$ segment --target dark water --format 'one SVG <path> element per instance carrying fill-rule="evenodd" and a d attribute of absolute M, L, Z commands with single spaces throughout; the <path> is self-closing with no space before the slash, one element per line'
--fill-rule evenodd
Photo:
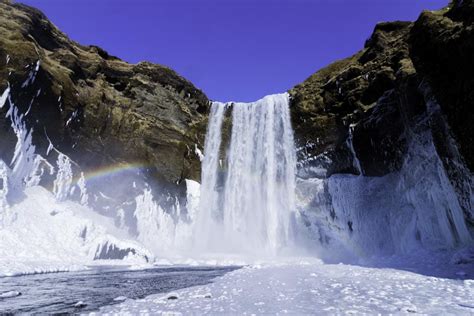
<path fill-rule="evenodd" d="M 0 314 L 9 313 L 77 313 L 97 310 L 99 307 L 119 303 L 113 299 L 122 296 L 133 299 L 142 298 L 152 294 L 173 291 L 181 288 L 210 283 L 215 278 L 238 268 L 236 267 L 180 267 L 158 268 L 134 271 L 108 267 L 92 268 L 88 271 L 31 275 L 0 278 L 0 294 L 9 291 L 15 291 L 22 292 L 21 296 L 10 298 L 0 298 Z M 79 301 L 83 301 L 87 306 L 80 308 L 73 306 Z"/>

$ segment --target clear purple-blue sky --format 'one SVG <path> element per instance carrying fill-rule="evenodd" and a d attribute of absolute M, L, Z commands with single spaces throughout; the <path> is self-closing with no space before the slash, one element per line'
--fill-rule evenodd
<path fill-rule="evenodd" d="M 221 0 L 19 0 L 25 3 L 41 9 L 57 26 L 74 40 L 86 45 L 92 44 L 100 46 L 111 54 L 133 63 L 145 60 L 169 66 L 191 81 L 213 100 L 228 101 L 251 101 L 272 93 L 282 92 L 301 82 L 317 70 L 334 61 L 351 55 L 361 49 L 378 21 L 415 20 L 423 9 L 438 9 L 448 4 L 448 0 Z"/>

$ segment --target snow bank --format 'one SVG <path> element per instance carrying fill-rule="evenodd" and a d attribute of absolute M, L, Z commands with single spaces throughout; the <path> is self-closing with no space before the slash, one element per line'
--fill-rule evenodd
<path fill-rule="evenodd" d="M 4 260 L 3 257 L 0 261 L 0 277 L 14 276 L 36 274 L 50 273 L 69 272 L 87 270 L 88 268 L 87 266 L 76 263 L 72 261 L 58 260 L 52 260 L 48 258 L 41 260 L 27 259 L 29 260 L 21 259 L 25 261 L 15 261 L 15 259 L 10 259 Z"/>
<path fill-rule="evenodd" d="M 0 276 L 23 274 L 68 271 L 82 269 L 87 265 L 98 263 L 95 259 L 123 259 L 125 263 L 131 264 L 142 263 L 152 260 L 153 255 L 137 242 L 127 240 L 127 236 L 115 228 L 112 220 L 97 214 L 86 207 L 74 202 L 58 202 L 52 193 L 41 187 L 37 186 L 25 189 L 26 197 L 20 202 L 11 206 L 10 213 L 16 217 L 9 225 L 0 230 Z M 122 257 L 100 257 L 106 248 L 122 249 Z"/>

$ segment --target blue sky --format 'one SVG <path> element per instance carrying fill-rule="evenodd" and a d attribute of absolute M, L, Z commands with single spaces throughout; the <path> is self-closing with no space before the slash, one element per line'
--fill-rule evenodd
<path fill-rule="evenodd" d="M 334 61 L 351 55 L 361 49 L 378 21 L 415 20 L 423 9 L 438 9 L 448 4 L 448 0 L 242 0 L 39 0 L 21 0 L 20 2 L 39 8 L 63 31 L 73 39 L 84 45 L 94 44 L 102 47 L 111 54 L 133 63 L 145 60 L 171 67 L 192 82 L 212 99 L 222 101 L 252 101 L 268 94 L 282 92 L 301 82 L 317 70 Z"/>

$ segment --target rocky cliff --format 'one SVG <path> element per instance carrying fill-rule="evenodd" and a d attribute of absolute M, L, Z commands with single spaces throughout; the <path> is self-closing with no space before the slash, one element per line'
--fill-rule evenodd
<path fill-rule="evenodd" d="M 474 169 L 473 121 L 474 83 L 472 75 L 474 68 L 474 1 L 459 1 L 452 2 L 449 7 L 437 12 L 424 11 L 415 23 L 401 22 L 379 23 L 365 45 L 364 49 L 353 56 L 324 68 L 291 90 L 293 123 L 299 147 L 300 177 L 326 177 L 336 173 L 350 173 L 368 176 L 382 176 L 400 169 L 403 164 L 409 145 L 422 130 L 430 130 L 434 145 L 452 184 L 456 189 L 459 201 L 463 208 L 467 219 L 473 223 L 472 213 L 472 183 L 471 174 Z"/>
<path fill-rule="evenodd" d="M 0 92 L 4 91 L 9 84 L 11 91 L 12 101 L 25 115 L 28 126 L 34 129 L 33 139 L 40 152 L 46 151 L 50 139 L 56 148 L 78 162 L 83 170 L 96 169 L 106 165 L 125 163 L 132 163 L 147 167 L 153 174 L 169 183 L 176 183 L 186 178 L 199 180 L 200 172 L 199 158 L 195 153 L 195 146 L 203 147 L 206 125 L 206 115 L 209 103 L 206 96 L 188 81 L 169 68 L 145 62 L 132 65 L 110 55 L 99 47 L 81 45 L 71 40 L 59 30 L 38 10 L 21 4 L 13 4 L 8 1 L 0 1 Z M 9 138 L 8 133 L 2 133 L 0 141 L 0 155 L 8 161 L 15 143 L 15 137 Z M 10 125 L 2 111 L 0 115 L 1 130 L 8 130 Z"/>

